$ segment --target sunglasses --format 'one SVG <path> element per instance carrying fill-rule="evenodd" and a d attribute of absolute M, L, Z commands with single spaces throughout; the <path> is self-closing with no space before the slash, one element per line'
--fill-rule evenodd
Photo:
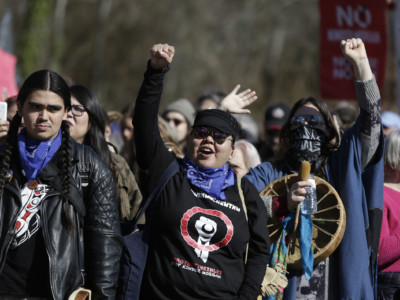
<path fill-rule="evenodd" d="M 71 107 L 71 111 L 73 115 L 77 117 L 81 117 L 84 113 L 85 112 L 85 108 L 81 105 L 72 105 Z"/>
<path fill-rule="evenodd" d="M 196 139 L 204 139 L 209 136 L 212 136 L 213 140 L 218 144 L 223 144 L 226 140 L 228 136 L 226 133 L 221 132 L 217 130 L 210 129 L 206 127 L 196 127 L 192 131 Z"/>
<path fill-rule="evenodd" d="M 299 127 L 303 125 L 308 125 L 312 127 L 321 127 L 325 126 L 325 123 L 323 117 L 319 115 L 300 115 L 292 117 L 290 122 L 291 128 L 295 128 Z"/>
<path fill-rule="evenodd" d="M 180 124 L 184 122 L 184 120 L 182 120 L 174 118 L 165 118 L 168 123 L 174 122 L 173 123 L 176 127 L 180 125 Z"/>

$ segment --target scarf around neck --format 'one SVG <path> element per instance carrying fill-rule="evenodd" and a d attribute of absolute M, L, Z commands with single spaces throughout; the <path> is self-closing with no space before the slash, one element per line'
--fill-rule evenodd
<path fill-rule="evenodd" d="M 24 174 L 28 181 L 29 182 L 36 178 L 38 175 L 52 158 L 60 146 L 61 144 L 61 129 L 56 138 L 52 140 L 44 141 L 31 140 L 26 137 L 26 130 L 24 127 L 18 135 L 18 143 L 20 159 Z"/>
<path fill-rule="evenodd" d="M 227 163 L 221 167 L 215 168 L 202 168 L 198 166 L 185 156 L 183 159 L 184 167 L 186 174 L 187 178 L 191 184 L 199 188 L 203 191 L 217 199 L 226 200 L 226 196 L 223 190 L 235 184 L 234 177 L 234 173 Z"/>

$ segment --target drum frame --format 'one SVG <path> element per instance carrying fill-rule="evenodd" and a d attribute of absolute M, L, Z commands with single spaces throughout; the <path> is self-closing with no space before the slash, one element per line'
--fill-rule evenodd
<path fill-rule="evenodd" d="M 326 181 L 318 176 L 314 176 L 316 181 L 318 204 L 318 211 L 312 215 L 313 227 L 313 235 L 312 246 L 314 249 L 314 266 L 325 259 L 333 253 L 339 245 L 343 237 L 346 225 L 346 215 L 344 206 L 336 190 Z M 288 194 L 292 184 L 300 180 L 299 175 L 295 174 L 290 174 L 274 181 L 266 187 L 260 193 L 261 196 L 284 196 Z M 299 225 L 294 236 L 292 227 L 286 231 L 289 237 L 287 261 L 288 267 L 299 270 L 302 269 L 300 249 L 299 247 L 300 227 Z M 275 217 L 268 220 L 268 226 L 271 242 L 275 242 L 279 237 L 283 229 L 280 220 Z"/>

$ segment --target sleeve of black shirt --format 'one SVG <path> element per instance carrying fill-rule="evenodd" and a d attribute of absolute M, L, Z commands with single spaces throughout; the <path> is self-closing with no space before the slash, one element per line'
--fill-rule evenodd
<path fill-rule="evenodd" d="M 250 235 L 249 247 L 244 279 L 241 287 L 239 291 L 238 299 L 256 299 L 260 292 L 262 282 L 266 271 L 266 267 L 269 261 L 270 253 L 270 243 L 267 225 L 267 214 L 266 209 L 255 187 L 247 179 L 243 178 L 242 181 L 242 187 L 244 194 L 247 210 Z"/>
<path fill-rule="evenodd" d="M 162 70 L 153 69 L 148 61 L 147 67 L 142 84 L 137 97 L 133 116 L 134 136 L 136 149 L 137 161 L 141 171 L 141 190 L 144 197 L 148 196 L 154 188 L 163 172 L 174 158 L 164 145 L 160 135 L 158 124 L 158 114 L 163 88 L 163 82 L 165 74 L 169 71 L 169 67 Z M 157 168 L 153 168 L 156 163 Z"/>

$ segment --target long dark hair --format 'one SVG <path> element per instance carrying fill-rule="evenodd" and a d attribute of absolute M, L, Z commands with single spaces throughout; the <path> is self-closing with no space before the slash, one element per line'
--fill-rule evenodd
<path fill-rule="evenodd" d="M 101 107 L 96 97 L 90 90 L 83 86 L 79 85 L 75 85 L 70 87 L 70 92 L 72 97 L 76 98 L 79 103 L 84 107 L 89 116 L 89 129 L 84 138 L 83 144 L 91 146 L 95 151 L 103 160 L 109 166 L 111 159 L 107 143 L 104 136 L 105 128 L 105 124 Z"/>
<path fill-rule="evenodd" d="M 91 146 L 92 148 L 110 168 L 113 174 L 114 181 L 116 188 L 117 195 L 117 199 L 119 199 L 119 195 L 118 182 L 115 170 L 115 166 L 112 160 L 111 152 L 110 151 L 104 134 L 105 132 L 105 122 L 102 108 L 97 98 L 90 90 L 85 87 L 81 85 L 75 85 L 70 87 L 70 92 L 73 97 L 83 106 L 88 114 L 89 118 L 89 129 L 84 138 L 83 143 L 85 145 Z"/>
<path fill-rule="evenodd" d="M 64 103 L 65 109 L 67 110 L 71 107 L 70 93 L 67 85 L 63 78 L 57 73 L 47 70 L 41 70 L 31 74 L 24 82 L 20 89 L 17 98 L 17 102 L 22 107 L 31 93 L 39 90 L 50 91 L 56 94 L 62 98 Z M 69 126 L 67 122 L 63 120 L 61 127 L 62 139 L 62 143 L 59 150 L 63 153 L 63 166 L 61 171 L 62 177 L 62 191 L 61 196 L 63 203 L 63 207 L 68 223 L 70 231 L 73 227 L 73 222 L 68 209 L 68 198 L 70 191 L 70 184 L 71 180 L 70 175 L 70 171 L 72 164 L 72 160 L 71 153 L 72 145 L 69 133 Z M 9 171 L 11 159 L 13 152 L 17 152 L 18 134 L 18 130 L 21 123 L 22 117 L 17 113 L 12 120 L 10 126 L 5 147 L 4 156 L 0 168 L 0 191 L 2 195 L 6 180 L 6 175 Z"/>
<path fill-rule="evenodd" d="M 279 150 L 277 155 L 275 159 L 275 163 L 279 163 L 283 160 L 286 153 L 290 146 L 290 137 L 291 133 L 290 126 L 290 121 L 298 109 L 308 103 L 310 103 L 317 107 L 317 108 L 322 115 L 324 119 L 326 125 L 328 138 L 327 139 L 328 142 L 327 147 L 328 151 L 332 151 L 336 150 L 339 146 L 340 142 L 340 137 L 335 125 L 334 120 L 326 103 L 319 99 L 312 97 L 308 97 L 300 99 L 296 102 L 290 112 L 289 116 L 287 120 L 283 126 L 280 133 L 280 139 Z"/>

